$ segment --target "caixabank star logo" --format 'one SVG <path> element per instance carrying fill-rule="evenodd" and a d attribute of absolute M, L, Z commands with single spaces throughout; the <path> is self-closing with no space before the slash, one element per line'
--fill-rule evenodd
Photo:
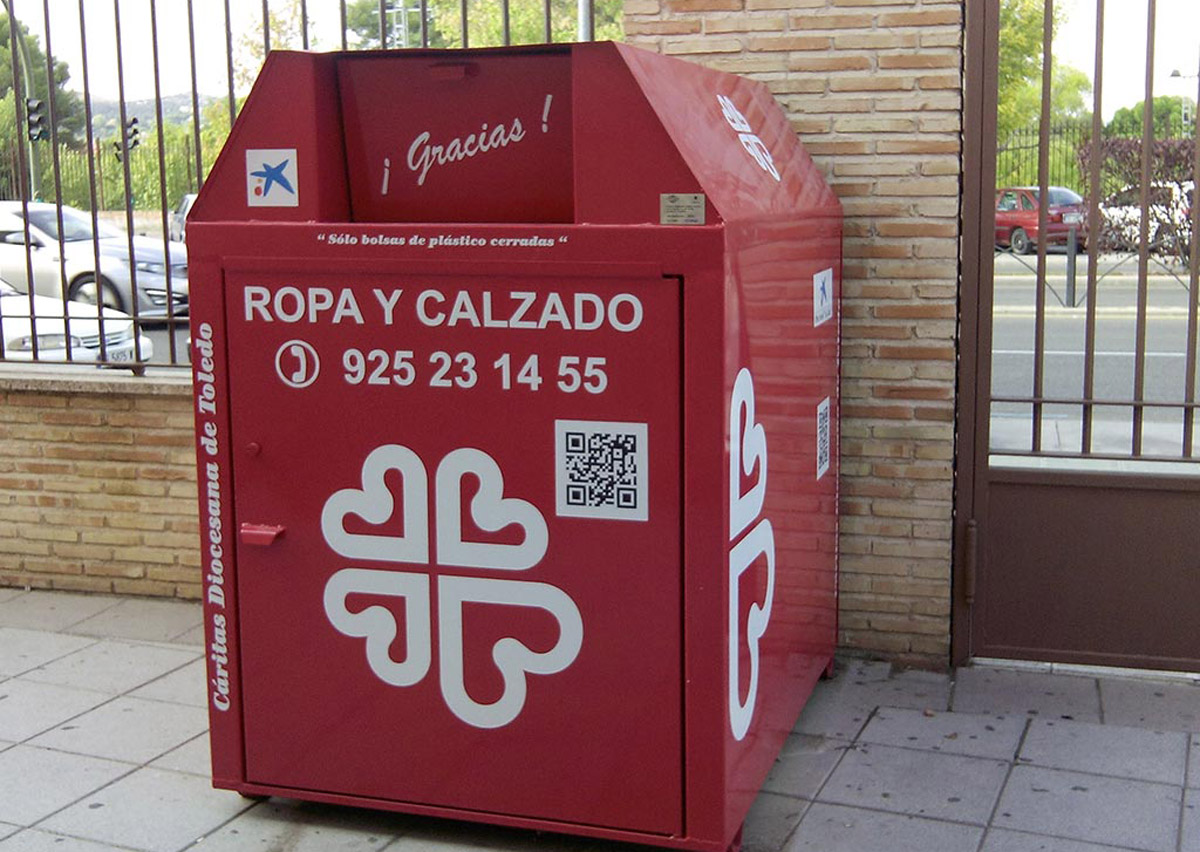
<path fill-rule="evenodd" d="M 527 699 L 529 675 L 554 675 L 570 666 L 583 646 L 583 624 L 576 602 L 563 590 L 548 583 L 497 576 L 459 576 L 454 568 L 488 569 L 511 576 L 535 567 L 547 553 L 548 529 L 542 513 L 530 502 L 504 495 L 503 473 L 491 455 L 474 448 L 459 448 L 446 455 L 437 466 L 431 510 L 428 472 L 422 458 L 408 447 L 391 443 L 372 450 L 363 463 L 360 488 L 337 490 L 324 504 L 321 523 L 324 540 L 335 553 L 357 562 L 383 562 L 398 566 L 386 568 L 347 567 L 334 573 L 326 583 L 323 604 L 330 623 L 343 635 L 365 639 L 366 663 L 379 680 L 397 688 L 419 684 L 430 672 L 436 635 L 441 693 L 446 706 L 460 720 L 479 729 L 505 727 L 520 715 Z M 464 608 L 467 604 L 540 609 L 550 614 L 559 626 L 558 641 L 547 651 L 534 651 L 514 636 L 502 636 L 491 647 L 491 657 L 503 680 L 503 693 L 491 703 L 479 702 L 468 693 L 464 673 Z M 519 543 L 465 540 L 463 526 L 463 478 L 477 478 L 479 486 L 468 507 L 473 525 L 488 534 L 515 527 L 523 533 Z M 403 599 L 405 659 L 393 660 L 390 650 L 401 628 L 391 610 L 377 604 L 353 611 L 346 604 L 351 595 L 388 596 Z M 357 518 L 353 528 L 393 526 L 397 513 L 402 523 L 402 535 L 347 531 L 346 519 Z M 398 472 L 402 483 L 399 508 L 385 477 Z M 437 575 L 430 574 L 431 552 L 436 548 Z M 437 607 L 434 613 L 432 590 L 436 582 Z M 407 570 L 422 565 L 427 570 Z"/>
<path fill-rule="evenodd" d="M 247 205 L 251 207 L 295 207 L 299 205 L 299 184 L 296 149 L 246 149 Z"/>

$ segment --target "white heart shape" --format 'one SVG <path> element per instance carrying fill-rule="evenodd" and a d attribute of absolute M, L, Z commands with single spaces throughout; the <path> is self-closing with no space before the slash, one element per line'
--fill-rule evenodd
<path fill-rule="evenodd" d="M 503 497 L 504 484 L 501 469 L 488 454 L 474 448 L 461 448 L 450 453 L 441 461 L 436 474 L 437 527 L 437 560 L 440 565 L 515 570 L 525 570 L 537 564 L 545 554 L 548 542 L 548 530 L 543 516 L 536 507 L 524 500 Z M 469 473 L 479 477 L 481 487 L 470 503 L 471 518 L 479 528 L 488 532 L 497 532 L 512 524 L 522 526 L 524 538 L 520 544 L 464 541 L 462 536 L 461 497 L 462 477 Z"/>
<path fill-rule="evenodd" d="M 755 422 L 755 399 L 752 375 L 748 369 L 742 368 L 736 378 L 731 399 L 729 418 L 729 497 L 730 541 L 747 528 L 759 515 L 763 507 L 767 484 L 767 447 L 765 431 L 761 425 Z M 759 471 L 758 480 L 745 495 L 741 493 L 741 477 L 752 473 L 757 464 Z M 744 422 L 741 414 L 745 410 Z"/>
<path fill-rule="evenodd" d="M 438 579 L 440 683 L 444 700 L 453 713 L 464 722 L 477 728 L 492 729 L 509 724 L 521 713 L 526 699 L 528 674 L 548 675 L 562 671 L 574 661 L 582 646 L 583 626 L 579 611 L 574 602 L 564 591 L 552 585 L 538 582 L 443 576 Z M 535 652 L 514 637 L 501 637 L 493 646 L 492 657 L 503 678 L 504 688 L 501 697 L 491 704 L 479 703 L 469 696 L 464 682 L 462 608 L 464 602 L 539 608 L 552 614 L 560 625 L 559 641 L 547 652 Z"/>
<path fill-rule="evenodd" d="M 775 548 L 773 530 L 769 520 L 763 519 L 740 541 L 731 549 L 729 556 L 729 615 L 728 634 L 729 678 L 728 682 L 730 726 L 734 737 L 739 742 L 745 737 L 754 713 L 759 681 L 760 640 L 769 626 L 775 583 Z M 740 675 L 739 654 L 740 633 L 739 628 L 740 596 L 739 591 L 739 578 L 756 560 L 761 554 L 767 557 L 767 588 L 762 605 L 755 603 L 750 606 L 747 618 L 745 641 L 749 652 L 750 666 L 748 695 L 745 702 L 741 702 L 739 684 Z"/>
<path fill-rule="evenodd" d="M 427 474 L 423 462 L 411 449 L 400 445 L 382 445 L 371 452 L 364 461 L 362 469 L 362 489 L 343 489 L 330 496 L 324 505 L 321 518 L 322 532 L 327 543 L 338 554 L 351 558 L 384 561 L 424 563 L 429 561 L 428 529 Z M 346 515 L 354 514 L 371 524 L 384 524 L 392 518 L 395 506 L 393 496 L 383 479 L 388 470 L 399 470 L 403 480 L 403 536 L 346 533 L 344 522 Z"/>
<path fill-rule="evenodd" d="M 366 657 L 371 670 L 387 684 L 401 687 L 414 685 L 424 678 L 431 664 L 430 579 L 427 575 L 402 572 L 347 568 L 337 572 L 327 581 L 323 598 L 325 613 L 334 627 L 345 636 L 366 638 Z M 401 597 L 405 602 L 406 659 L 398 664 L 390 657 L 390 648 L 397 634 L 397 623 L 391 611 L 380 605 L 369 606 L 359 612 L 350 612 L 345 605 L 347 596 L 354 593 Z"/>

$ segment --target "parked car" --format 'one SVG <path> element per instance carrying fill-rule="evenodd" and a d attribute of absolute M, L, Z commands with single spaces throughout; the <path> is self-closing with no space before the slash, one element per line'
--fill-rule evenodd
<path fill-rule="evenodd" d="M 21 201 L 0 201 L 0 275 L 19 290 L 28 290 L 28 268 L 32 264 L 35 293 L 61 299 L 64 289 L 69 300 L 97 303 L 133 314 L 133 281 L 136 274 L 137 292 L 137 313 L 141 316 L 166 316 L 168 300 L 167 262 L 162 241 L 142 236 L 133 237 L 133 260 L 131 265 L 128 235 L 100 221 L 94 232 L 90 214 L 71 207 L 37 202 L 28 203 L 29 251 L 25 251 L 26 228 Z M 187 313 L 188 297 L 186 246 L 170 242 L 170 294 L 176 316 Z M 62 216 L 62 251 L 60 260 L 59 210 Z"/>
<path fill-rule="evenodd" d="M 1191 247 L 1191 210 L 1194 198 L 1194 181 L 1185 181 L 1181 183 L 1153 183 L 1149 195 L 1149 244 L 1150 251 L 1186 255 Z M 1108 250 L 1134 252 L 1139 251 L 1142 214 L 1140 186 L 1128 186 L 1102 201 L 1101 210 L 1103 222 L 1102 245 Z"/>
<path fill-rule="evenodd" d="M 1039 230 L 1039 189 L 1035 187 L 1007 187 L 996 191 L 995 244 L 1002 248 L 1010 248 L 1016 255 L 1032 252 L 1042 240 Z M 1053 186 L 1048 188 L 1047 227 L 1044 241 L 1046 245 L 1062 245 L 1068 242 L 1070 231 L 1075 230 L 1079 248 L 1086 248 L 1088 234 L 1085 205 L 1082 197 L 1068 188 Z"/>
<path fill-rule="evenodd" d="M 131 365 L 148 361 L 153 355 L 153 343 L 146 335 L 138 335 L 136 348 L 134 324 L 130 316 L 115 310 L 76 302 L 63 302 L 58 298 L 35 295 L 31 298 L 27 293 L 22 293 L 6 281 L 0 279 L 0 334 L 2 338 L 4 359 L 19 361 L 48 361 L 101 362 L 106 364 Z M 104 352 L 101 358 L 101 333 L 105 341 Z M 99 317 L 103 310 L 103 325 Z"/>
<path fill-rule="evenodd" d="M 186 220 L 191 208 L 197 197 L 196 193 L 185 193 L 178 205 L 171 213 L 169 224 L 170 239 L 175 241 L 184 242 L 186 238 Z"/>

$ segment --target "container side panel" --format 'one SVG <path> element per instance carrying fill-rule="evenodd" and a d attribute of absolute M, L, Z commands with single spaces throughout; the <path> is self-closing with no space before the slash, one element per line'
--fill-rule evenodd
<path fill-rule="evenodd" d="M 838 208 L 838 202 L 799 140 L 772 94 L 762 83 L 708 69 L 695 64 L 621 45 L 617 46 L 673 143 L 725 220 L 756 219 L 766 215 L 790 217 L 804 210 Z"/>
<path fill-rule="evenodd" d="M 663 196 L 703 193 L 700 183 L 685 163 L 613 44 L 600 43 L 574 46 L 575 152 L 576 221 L 583 223 L 629 223 L 672 224 L 669 218 L 664 222 Z M 705 198 L 699 207 L 700 216 L 693 216 L 686 224 L 718 224 L 719 216 L 711 201 Z"/>
<path fill-rule="evenodd" d="M 728 817 L 736 825 L 745 815 L 821 673 L 832 660 L 836 638 L 838 345 L 841 225 L 839 217 L 784 222 L 740 223 L 728 228 L 726 331 L 726 372 L 729 396 L 728 519 L 728 624 L 731 640 L 727 650 L 729 726 L 726 733 Z"/>
<path fill-rule="evenodd" d="M 193 367 L 197 472 L 207 674 L 206 680 L 212 749 L 213 780 L 217 787 L 235 788 L 244 780 L 241 691 L 235 529 L 230 413 L 228 394 L 229 373 L 220 266 L 211 260 L 191 263 L 191 343 L 190 356 Z M 203 245 L 204 236 L 195 237 Z"/>
<path fill-rule="evenodd" d="M 272 51 L 189 215 L 189 222 L 232 221 L 345 221 L 349 216 L 343 139 L 334 60 L 330 55 Z"/>
<path fill-rule="evenodd" d="M 723 232 L 715 232 L 706 251 L 697 251 L 684 284 L 684 421 L 685 497 L 684 554 L 685 646 L 684 667 L 686 682 L 686 816 L 688 837 L 727 849 L 741 823 L 726 825 L 726 753 L 722 746 L 727 736 L 725 649 L 727 645 L 726 556 L 729 541 L 725 529 L 726 505 L 726 406 L 724 334 L 725 280 L 721 251 Z"/>

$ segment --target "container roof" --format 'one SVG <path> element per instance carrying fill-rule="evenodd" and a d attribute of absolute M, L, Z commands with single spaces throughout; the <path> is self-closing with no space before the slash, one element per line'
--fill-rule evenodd
<path fill-rule="evenodd" d="M 794 218 L 839 205 L 768 89 L 762 83 L 611 42 L 581 44 L 478 49 L 311 53 L 278 51 L 271 53 L 189 217 L 191 221 L 460 222 L 643 224 L 705 224 L 771 218 Z"/>

